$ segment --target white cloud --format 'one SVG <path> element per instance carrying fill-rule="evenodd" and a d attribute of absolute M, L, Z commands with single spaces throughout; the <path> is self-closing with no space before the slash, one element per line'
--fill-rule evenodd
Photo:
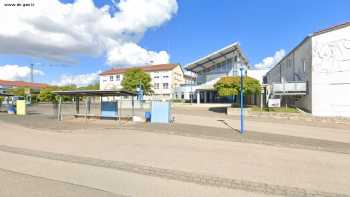
<path fill-rule="evenodd" d="M 60 81 L 55 81 L 51 83 L 54 85 L 62 86 L 69 85 L 75 85 L 79 87 L 90 85 L 95 83 L 98 82 L 99 77 L 99 73 L 101 73 L 101 71 L 99 71 L 95 73 L 82 74 L 78 75 L 62 75 L 59 80 Z"/>
<path fill-rule="evenodd" d="M 142 49 L 137 43 L 143 35 L 149 28 L 158 27 L 171 19 L 173 15 L 177 13 L 178 6 L 176 0 L 121 0 L 118 2 L 114 1 L 114 14 L 110 14 L 110 7 L 106 5 L 100 8 L 96 7 L 92 0 L 77 0 L 72 3 L 62 3 L 58 0 L 39 0 L 35 1 L 21 0 L 17 0 L 16 3 L 30 2 L 34 2 L 36 6 L 30 7 L 19 7 L 3 6 L 7 3 L 13 3 L 13 0 L 2 0 L 0 7 L 0 53 L 5 54 L 10 54 L 25 55 L 59 61 L 70 62 L 74 62 L 76 55 L 81 55 L 98 56 L 106 53 L 110 64 L 117 65 L 121 63 L 126 64 L 132 64 L 135 57 L 128 57 L 121 61 L 114 62 L 115 57 L 120 55 L 114 51 L 121 51 L 122 55 L 130 54 L 135 55 L 148 56 L 142 58 L 146 63 L 150 60 L 159 61 L 159 56 L 164 57 L 166 52 L 158 52 L 142 50 L 136 50 L 142 54 L 135 53 L 135 47 L 131 48 L 132 52 L 126 51 L 125 45 L 131 43 Z M 169 61 L 165 57 L 163 61 Z"/>
<path fill-rule="evenodd" d="M 279 49 L 281 50 L 276 51 L 274 55 L 274 56 L 264 58 L 260 63 L 254 65 L 254 68 L 257 69 L 267 69 L 271 68 L 275 65 L 281 60 L 282 60 L 286 53 L 284 49 Z"/>
<path fill-rule="evenodd" d="M 110 64 L 125 65 L 140 66 L 148 64 L 155 64 L 168 63 L 169 61 L 169 57 L 168 53 L 164 51 L 160 51 L 159 53 L 151 51 L 148 51 L 144 49 L 133 43 L 127 43 L 117 48 L 113 48 L 108 54 L 108 58 L 107 60 Z"/>
<path fill-rule="evenodd" d="M 30 67 L 26 66 L 12 65 L 2 65 L 4 66 L 0 66 L 0 79 L 3 80 L 28 80 L 30 79 L 31 71 Z M 39 76 L 43 76 L 44 74 L 44 72 L 40 70 L 34 69 L 33 71 L 33 75 Z"/>

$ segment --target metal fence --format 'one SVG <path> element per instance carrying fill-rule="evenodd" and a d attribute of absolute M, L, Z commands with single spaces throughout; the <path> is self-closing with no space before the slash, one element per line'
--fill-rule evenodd
<path fill-rule="evenodd" d="M 132 117 L 133 115 L 141 117 L 144 117 L 144 113 L 151 110 L 151 101 L 140 101 L 134 100 L 134 110 L 132 107 L 132 100 L 117 100 L 118 106 L 118 116 L 127 117 Z M 27 105 L 27 111 L 28 115 L 32 115 L 39 114 L 53 117 L 57 117 L 58 111 L 58 104 L 46 103 L 37 103 L 39 104 Z M 90 103 L 90 109 L 87 109 L 85 102 L 80 102 L 79 107 L 79 114 L 86 114 L 100 116 L 101 114 L 101 104 L 98 100 Z M 72 117 L 77 114 L 76 107 L 77 107 L 75 102 L 64 102 L 61 107 L 62 115 L 66 117 Z M 6 111 L 7 107 L 2 104 L 0 110 Z"/>

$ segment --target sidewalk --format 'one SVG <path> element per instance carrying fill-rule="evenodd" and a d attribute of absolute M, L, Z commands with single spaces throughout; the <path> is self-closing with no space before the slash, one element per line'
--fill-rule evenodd
<path fill-rule="evenodd" d="M 350 130 L 343 129 L 329 128 L 325 128 L 308 126 L 278 123 L 278 119 L 274 122 L 263 122 L 259 121 L 245 120 L 244 124 L 247 131 L 253 131 L 257 132 L 278 134 L 292 136 L 325 140 L 337 141 L 342 142 L 350 143 Z M 220 128 L 232 128 L 238 130 L 240 129 L 240 120 L 236 118 L 232 118 L 225 116 L 221 116 L 217 117 L 213 116 L 212 117 L 177 114 L 176 113 L 175 118 L 176 123 L 189 124 L 201 126 L 215 127 Z"/>

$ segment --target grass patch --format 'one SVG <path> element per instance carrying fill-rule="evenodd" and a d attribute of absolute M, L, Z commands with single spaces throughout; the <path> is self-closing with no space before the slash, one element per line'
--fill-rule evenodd
<path fill-rule="evenodd" d="M 289 107 L 285 108 L 287 107 L 274 108 L 270 108 L 264 107 L 266 108 L 263 108 L 262 112 L 271 112 L 288 113 L 298 113 L 298 112 L 297 108 L 291 107 Z M 261 112 L 261 108 L 256 106 L 255 106 L 250 109 L 254 112 Z"/>

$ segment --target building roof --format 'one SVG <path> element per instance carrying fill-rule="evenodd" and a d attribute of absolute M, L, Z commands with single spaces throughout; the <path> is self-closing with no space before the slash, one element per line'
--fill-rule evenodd
<path fill-rule="evenodd" d="M 313 34 L 310 35 L 312 36 L 320 35 L 321 34 L 330 32 L 336 30 L 350 26 L 350 21 L 347 22 L 331 26 L 326 28 L 313 33 Z"/>
<path fill-rule="evenodd" d="M 174 68 L 179 65 L 176 64 L 161 64 L 157 65 L 151 65 L 139 67 L 133 67 L 117 68 L 113 68 L 109 70 L 105 71 L 99 74 L 102 76 L 107 75 L 122 74 L 126 72 L 128 70 L 132 68 L 140 68 L 146 72 L 147 72 L 166 71 L 174 69 Z"/>
<path fill-rule="evenodd" d="M 26 87 L 34 89 L 38 89 L 45 88 L 49 86 L 48 84 L 40 83 L 36 83 L 20 81 L 14 81 L 4 80 L 0 80 L 0 86 L 9 87 Z"/>
<path fill-rule="evenodd" d="M 325 33 L 329 33 L 329 32 L 337 30 L 350 26 L 350 22 L 346 22 L 344 23 L 343 23 L 322 29 L 316 32 L 312 33 L 308 35 L 294 48 L 277 63 L 267 72 L 265 76 L 269 74 L 272 70 L 274 68 L 282 62 L 295 51 L 307 41 L 311 38 L 315 36 L 317 36 Z"/>
<path fill-rule="evenodd" d="M 71 91 L 54 91 L 53 93 L 58 95 L 61 96 L 136 96 L 136 93 L 131 91 L 123 90 L 73 90 Z"/>
<path fill-rule="evenodd" d="M 248 64 L 248 60 L 244 54 L 243 53 L 238 42 L 236 42 L 216 51 L 191 63 L 186 66 L 186 69 L 190 71 L 197 72 L 199 68 L 209 68 L 214 65 L 218 62 L 223 61 L 228 57 L 226 56 L 235 56 L 236 51 L 240 55 L 244 64 Z"/>

